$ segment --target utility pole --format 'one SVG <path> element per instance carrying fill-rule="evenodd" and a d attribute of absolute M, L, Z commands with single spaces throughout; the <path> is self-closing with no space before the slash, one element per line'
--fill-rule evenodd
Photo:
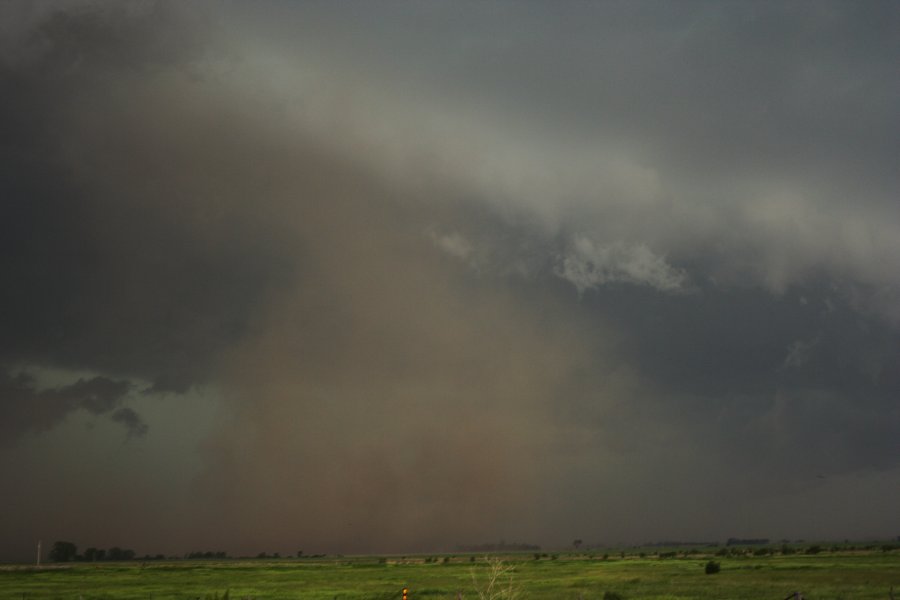
<path fill-rule="evenodd" d="M 37 553 L 36 566 L 40 568 L 41 558 L 41 542 L 39 539 L 37 546 Z"/>

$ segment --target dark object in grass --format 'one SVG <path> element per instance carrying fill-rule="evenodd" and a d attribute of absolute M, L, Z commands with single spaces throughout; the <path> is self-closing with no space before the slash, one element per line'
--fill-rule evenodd
<path fill-rule="evenodd" d="M 706 563 L 705 568 L 705 574 L 714 574 L 720 572 L 720 565 L 718 562 L 710 560 L 710 561 Z"/>

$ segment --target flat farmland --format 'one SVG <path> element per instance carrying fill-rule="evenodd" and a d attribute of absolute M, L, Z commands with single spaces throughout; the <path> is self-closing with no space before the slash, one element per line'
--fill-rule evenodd
<path fill-rule="evenodd" d="M 889 600 L 892 585 L 900 595 L 900 553 L 894 551 L 775 556 L 714 558 L 722 566 L 719 573 L 706 574 L 704 567 L 711 556 L 602 558 L 566 554 L 535 560 L 532 555 L 508 555 L 488 558 L 465 555 L 440 555 L 433 557 L 349 557 L 285 560 L 162 561 L 52 565 L 41 569 L 12 565 L 0 567 L 0 599 L 98 599 L 183 600 L 201 598 L 331 600 L 400 600 L 402 587 L 409 588 L 409 600 L 471 599 L 486 600 L 604 599 L 764 599 L 780 600 L 797 590 L 808 600 L 869 599 Z M 489 576 L 499 563 L 504 570 L 493 589 L 488 589 Z"/>

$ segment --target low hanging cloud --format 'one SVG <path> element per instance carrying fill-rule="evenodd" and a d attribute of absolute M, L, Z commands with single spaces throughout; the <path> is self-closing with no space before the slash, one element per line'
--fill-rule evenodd
<path fill-rule="evenodd" d="M 25 371 L 14 372 L 0 369 L 0 411 L 3 417 L 0 427 L 0 446 L 13 443 L 26 434 L 36 434 L 51 429 L 67 418 L 71 413 L 82 410 L 94 416 L 107 416 L 112 420 L 123 425 L 131 436 L 141 436 L 147 433 L 147 426 L 135 411 L 122 405 L 132 386 L 128 381 L 111 379 L 102 375 L 87 379 L 82 378 L 69 385 L 46 388 L 39 387 L 35 376 Z"/>

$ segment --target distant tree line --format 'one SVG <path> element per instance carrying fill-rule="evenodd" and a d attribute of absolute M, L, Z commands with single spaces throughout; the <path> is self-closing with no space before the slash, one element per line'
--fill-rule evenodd
<path fill-rule="evenodd" d="M 209 551 L 196 551 L 185 554 L 185 559 L 224 559 L 228 558 L 227 552 L 222 551 L 215 551 L 217 552 Z"/>
<path fill-rule="evenodd" d="M 204 560 L 229 559 L 229 554 L 224 551 L 194 551 L 186 553 L 182 556 L 166 556 L 162 554 L 138 556 L 134 550 L 115 546 L 107 549 L 90 547 L 79 553 L 76 544 L 66 541 L 56 541 L 49 553 L 49 560 L 53 562 L 85 562 L 141 560 L 145 561 L 160 560 Z M 261 559 L 279 559 L 283 556 L 277 552 L 271 553 L 261 552 L 255 556 Z M 317 554 L 307 555 L 300 549 L 296 554 L 296 558 L 321 558 L 327 556 L 324 554 Z"/>
<path fill-rule="evenodd" d="M 50 551 L 49 559 L 54 562 L 61 562 L 84 561 L 90 562 L 99 561 L 124 561 L 136 559 L 134 550 L 122 548 L 115 546 L 108 549 L 103 549 L 92 547 L 86 548 L 83 554 L 78 553 L 77 546 L 73 543 L 65 541 L 56 541 Z"/>
<path fill-rule="evenodd" d="M 748 539 L 734 538 L 729 538 L 726 542 L 726 546 L 745 545 L 764 545 L 769 544 L 769 538 L 752 538 Z"/>
<path fill-rule="evenodd" d="M 677 548 L 690 546 L 707 547 L 711 547 L 718 546 L 718 543 L 714 542 L 692 541 L 659 541 L 645 544 L 648 547 L 672 547 Z"/>
<path fill-rule="evenodd" d="M 457 552 L 503 552 L 526 551 L 537 551 L 542 548 L 538 545 L 516 542 L 508 543 L 503 540 L 498 543 L 487 543 L 478 545 L 462 546 L 457 547 Z M 578 540 L 580 545 L 581 540 Z"/>

